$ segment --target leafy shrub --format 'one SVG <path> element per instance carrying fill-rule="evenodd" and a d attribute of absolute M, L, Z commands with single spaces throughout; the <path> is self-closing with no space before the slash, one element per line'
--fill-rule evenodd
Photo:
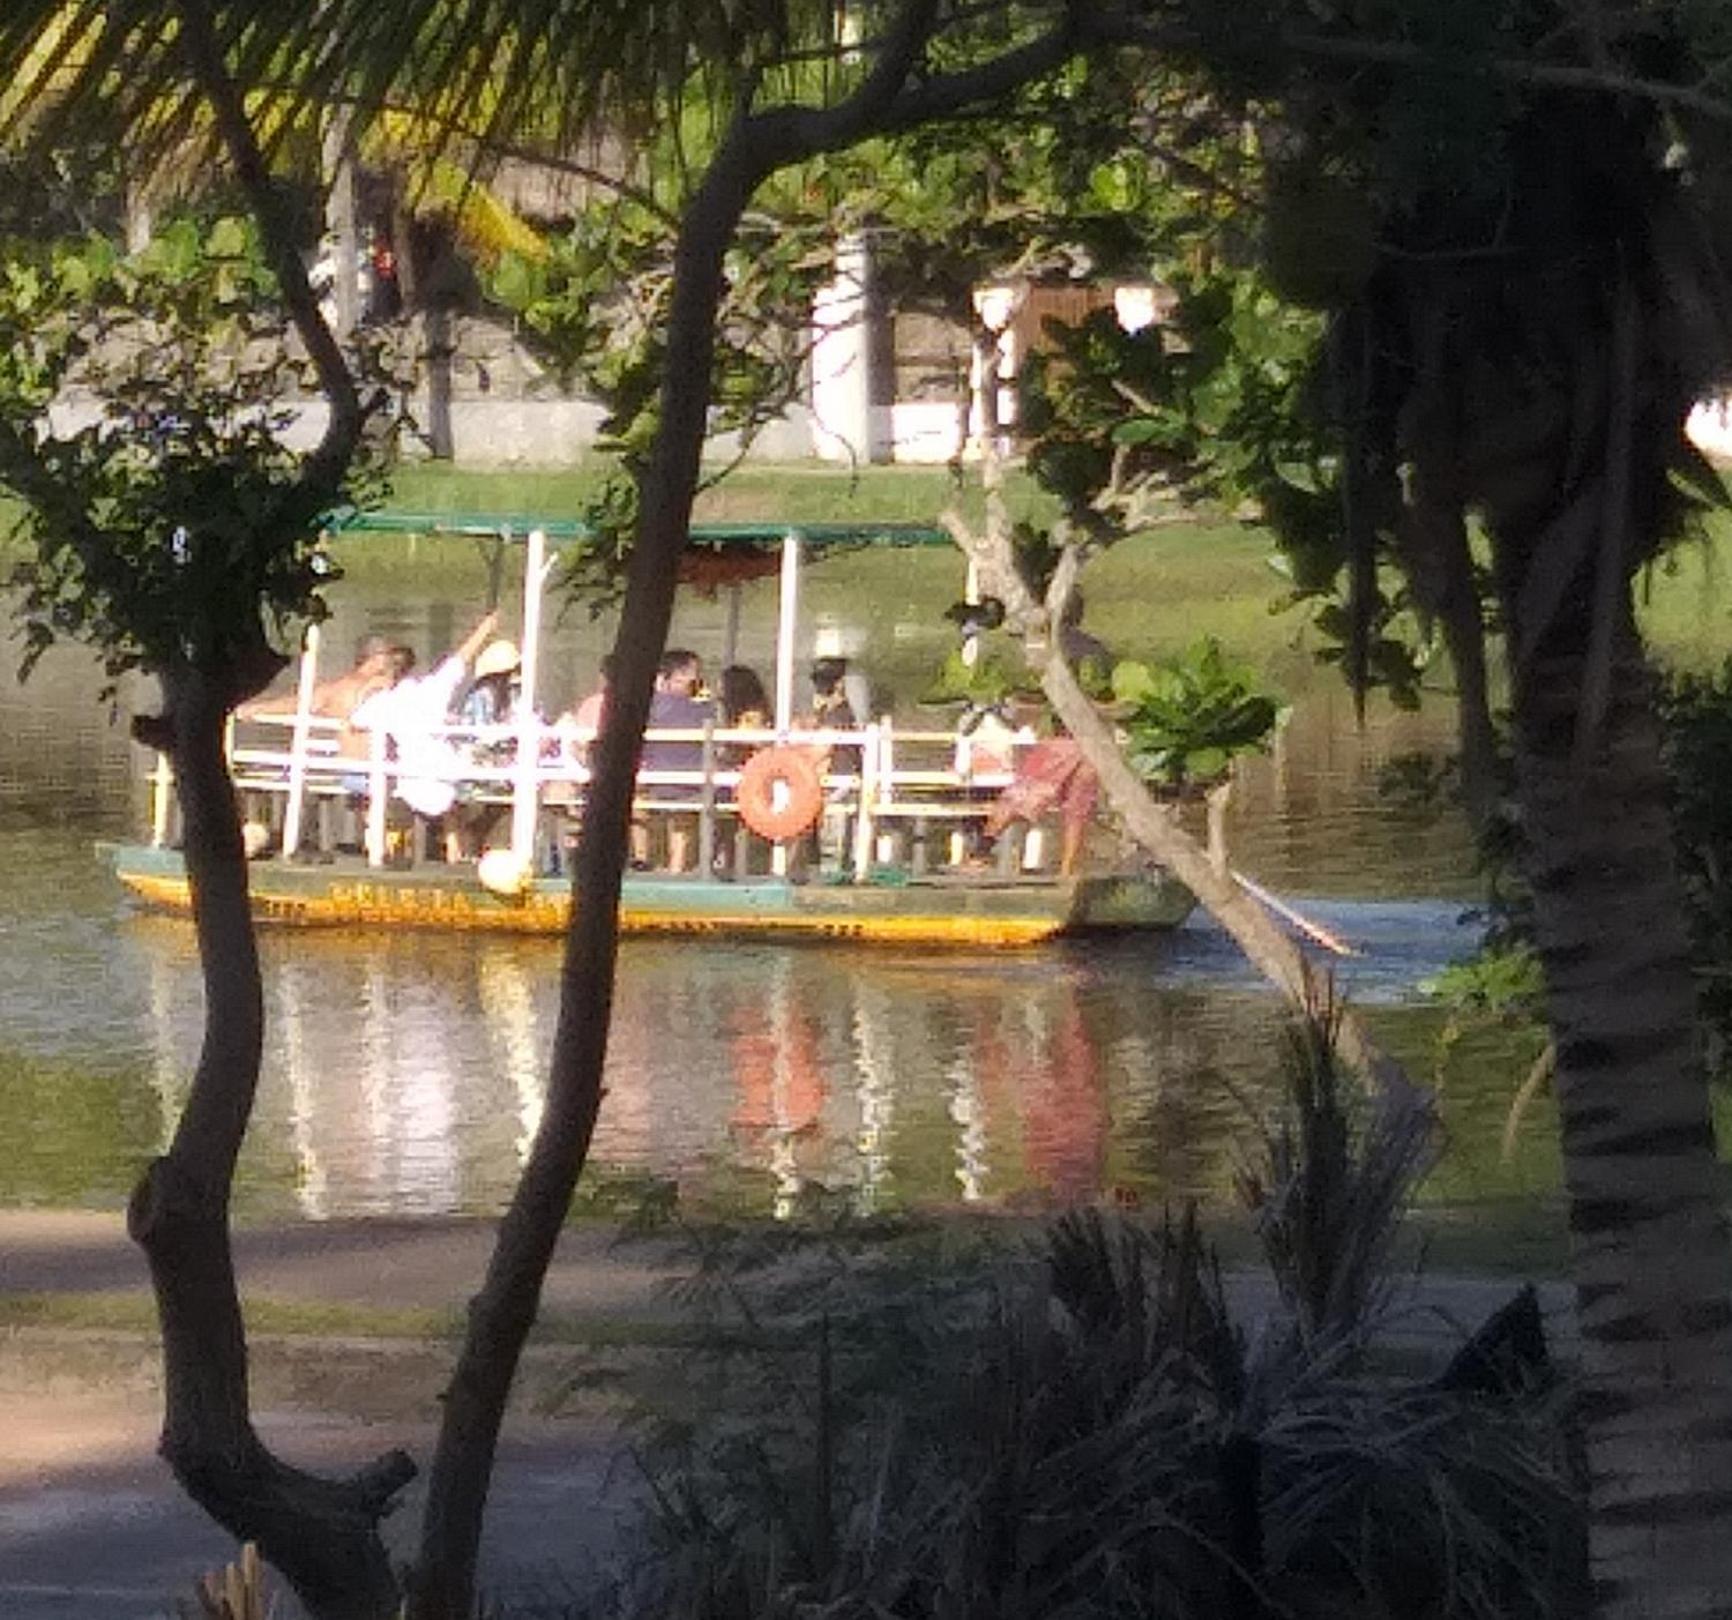
<path fill-rule="evenodd" d="M 1277 703 L 1257 690 L 1250 671 L 1227 662 L 1218 643 L 1210 637 L 1192 646 L 1179 660 L 1165 666 L 1122 661 L 1112 671 L 1113 695 L 1127 710 L 1123 723 L 1128 734 L 1130 764 L 1148 781 L 1172 788 L 1220 779 L 1238 754 L 1263 749 L 1279 718 Z"/>
<path fill-rule="evenodd" d="M 81 639 L 100 647 L 110 677 L 138 667 L 160 672 L 189 657 L 213 667 L 247 656 L 293 620 L 324 617 L 323 589 L 332 574 L 319 537 L 335 506 L 378 498 L 392 447 L 392 425 L 377 413 L 352 465 L 309 480 L 309 461 L 284 441 L 312 378 L 251 222 L 223 217 L 206 226 L 192 220 L 171 221 L 139 253 L 125 257 L 100 237 L 68 243 L 9 243 L 0 272 L 0 482 L 23 499 L 13 539 L 24 541 L 10 577 L 23 638 L 25 671 L 58 639 Z M 369 389 L 393 381 L 389 357 L 373 337 L 363 336 L 350 361 Z M 83 393 L 93 401 L 89 421 L 60 428 L 47 413 Z"/>

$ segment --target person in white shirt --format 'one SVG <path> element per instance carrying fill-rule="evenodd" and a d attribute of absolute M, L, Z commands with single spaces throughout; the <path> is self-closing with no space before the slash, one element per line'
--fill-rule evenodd
<path fill-rule="evenodd" d="M 458 647 L 425 675 L 404 674 L 394 685 L 367 698 L 350 717 L 350 726 L 357 731 L 382 731 L 386 736 L 396 769 L 395 795 L 418 814 L 429 817 L 445 816 L 456 800 L 456 783 L 464 774 L 465 758 L 442 733 L 476 653 L 491 637 L 498 615 L 489 611 Z"/>

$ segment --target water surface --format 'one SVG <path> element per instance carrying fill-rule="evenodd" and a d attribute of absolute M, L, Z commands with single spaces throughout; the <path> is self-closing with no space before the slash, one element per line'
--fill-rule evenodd
<path fill-rule="evenodd" d="M 970 1204 L 1043 1208 L 1108 1196 L 1146 1201 L 1224 1197 L 1273 1084 L 1279 1008 L 1220 934 L 1202 919 L 1168 937 L 987 954 L 688 941 L 626 943 L 592 1185 L 675 1188 L 691 1202 L 751 1213 L 784 1212 L 830 1196 L 861 1210 Z M 116 1204 L 171 1126 L 197 1049 L 201 999 L 190 927 L 135 914 L 92 856 L 93 839 L 136 832 L 145 760 L 103 703 L 87 660 L 55 654 L 25 692 L 0 680 L 0 926 L 0 1201 Z M 507 1194 L 536 1121 L 556 1006 L 557 942 L 387 933 L 266 932 L 269 1051 L 241 1185 L 248 1211 L 320 1216 L 493 1211 Z M 1394 813 L 1375 791 L 1378 768 L 1396 752 L 1448 746 L 1448 714 L 1375 714 L 1360 732 L 1344 694 L 1326 677 L 1303 693 L 1274 753 L 1243 770 L 1232 815 L 1235 862 L 1363 949 L 1342 978 L 1410 1059 L 1429 1065 L 1438 1017 L 1415 1003 L 1415 986 L 1470 944 L 1471 863 L 1459 824 Z M 1444 1095 L 1452 1145 L 1439 1186 L 1469 1202 L 1552 1186 L 1556 1174 L 1541 1117 L 1505 1165 L 1495 1146 L 1514 1075 L 1509 1052 L 1471 1046 L 1454 1060 Z M 435 651 L 463 630 L 455 605 L 350 603 L 328 633 L 332 646 L 382 627 Z M 560 630 L 547 666 L 550 696 L 583 689 L 602 638 L 593 626 Z M 719 645 L 722 606 L 699 604 L 674 635 L 704 649 Z M 767 617 L 760 602 L 744 619 L 742 653 L 767 665 Z"/>

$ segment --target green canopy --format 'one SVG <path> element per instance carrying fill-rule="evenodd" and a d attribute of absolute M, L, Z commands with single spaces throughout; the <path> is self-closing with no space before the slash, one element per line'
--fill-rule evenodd
<path fill-rule="evenodd" d="M 689 529 L 692 544 L 713 549 L 770 549 L 793 535 L 809 550 L 846 549 L 875 545 L 900 546 L 952 546 L 953 540 L 941 527 L 903 522 L 878 523 L 810 521 L 784 523 L 759 521 L 695 524 Z M 535 528 L 543 532 L 551 546 L 567 545 L 593 538 L 596 531 L 582 520 L 518 514 L 462 514 L 350 509 L 326 520 L 327 532 L 346 535 L 455 535 L 486 539 L 523 540 Z"/>

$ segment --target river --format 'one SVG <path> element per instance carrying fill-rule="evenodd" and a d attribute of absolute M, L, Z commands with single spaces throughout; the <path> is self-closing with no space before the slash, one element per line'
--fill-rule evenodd
<path fill-rule="evenodd" d="M 828 1202 L 864 1211 L 972 1205 L 1041 1209 L 1108 1197 L 1145 1203 L 1226 1197 L 1255 1122 L 1274 1094 L 1279 1008 L 1204 918 L 1165 938 L 986 955 L 684 941 L 625 944 L 608 1081 L 586 1196 L 622 1208 L 650 1196 L 735 1214 L 782 1214 Z M 201 1003 L 190 927 L 134 913 L 92 856 L 93 840 L 137 832 L 142 762 L 83 655 L 54 653 L 25 689 L 0 676 L 0 1203 L 117 1204 L 171 1127 L 197 1047 Z M 551 941 L 266 931 L 268 1055 L 239 1192 L 243 1211 L 256 1216 L 410 1215 L 498 1210 L 535 1124 L 556 1008 L 557 945 Z M 1472 945 L 1470 851 L 1458 823 L 1394 809 L 1377 792 L 1378 769 L 1397 752 L 1447 749 L 1450 719 L 1442 703 L 1415 717 L 1375 708 L 1362 731 L 1333 674 L 1305 677 L 1276 751 L 1242 769 L 1231 822 L 1235 863 L 1361 947 L 1342 982 L 1409 1062 L 1430 1066 L 1439 1019 L 1415 999 L 1421 980 Z M 1520 1058 L 1491 1036 L 1456 1052 L 1443 1095 L 1450 1144 L 1433 1195 L 1468 1205 L 1551 1190 L 1557 1174 L 1544 1116 L 1528 1123 L 1507 1163 L 1497 1144 Z M 332 646 L 382 627 L 434 648 L 463 629 L 450 603 L 349 602 L 329 632 Z M 597 629 L 564 626 L 549 653 L 546 688 L 558 698 L 583 688 L 601 642 Z M 675 626 L 676 640 L 716 646 L 721 608 L 700 605 Z M 865 626 L 863 654 L 907 659 L 906 633 Z M 767 613 L 747 614 L 742 653 L 767 664 Z"/>

